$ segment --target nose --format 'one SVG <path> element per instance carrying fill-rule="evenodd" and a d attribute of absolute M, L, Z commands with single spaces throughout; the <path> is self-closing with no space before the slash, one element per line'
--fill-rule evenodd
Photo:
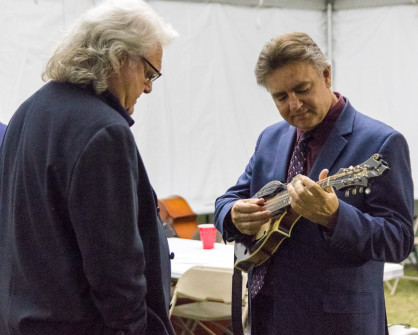
<path fill-rule="evenodd" d="M 297 94 L 293 94 L 295 93 L 289 95 L 289 107 L 291 111 L 295 111 L 299 110 L 299 109 L 303 104 L 296 95 Z"/>
<path fill-rule="evenodd" d="M 152 89 L 152 82 L 148 80 L 145 82 L 144 93 L 148 94 L 151 93 Z"/>

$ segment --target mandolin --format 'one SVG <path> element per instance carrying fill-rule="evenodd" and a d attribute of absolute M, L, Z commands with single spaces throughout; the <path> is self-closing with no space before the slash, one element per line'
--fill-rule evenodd
<path fill-rule="evenodd" d="M 273 215 L 272 219 L 261 227 L 257 234 L 244 241 L 235 242 L 235 251 L 236 261 L 234 267 L 240 270 L 246 272 L 253 267 L 261 265 L 271 257 L 277 250 L 283 241 L 291 236 L 291 232 L 296 222 L 299 220 L 300 216 L 293 216 L 285 210 L 290 204 L 290 199 L 286 185 L 278 181 L 271 181 L 256 193 L 252 198 L 265 198 L 265 208 L 271 211 Z M 345 195 L 350 196 L 350 190 L 353 195 L 357 195 L 357 187 L 359 193 L 370 194 L 369 179 L 377 177 L 383 174 L 389 169 L 388 165 L 379 154 L 375 154 L 363 163 L 357 166 L 348 168 L 342 168 L 334 175 L 317 182 L 322 189 L 331 186 L 338 190 L 346 190 Z M 292 182 L 298 179 L 297 175 Z"/>

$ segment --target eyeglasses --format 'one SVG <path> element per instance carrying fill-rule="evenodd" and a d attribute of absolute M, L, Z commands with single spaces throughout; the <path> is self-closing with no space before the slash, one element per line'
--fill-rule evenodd
<path fill-rule="evenodd" d="M 162 73 L 157 70 L 145 57 L 142 57 L 142 58 L 152 69 L 153 70 L 147 69 L 145 72 L 146 81 L 147 80 L 151 81 L 149 82 L 153 82 L 157 79 L 162 76 Z"/>

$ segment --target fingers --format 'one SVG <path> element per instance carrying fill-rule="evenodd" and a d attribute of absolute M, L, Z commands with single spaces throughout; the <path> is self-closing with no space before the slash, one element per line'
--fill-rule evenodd
<path fill-rule="evenodd" d="M 295 200 L 297 202 L 301 200 L 307 201 L 307 200 L 319 192 L 321 189 L 314 181 L 309 178 L 305 176 L 300 175 L 296 180 L 288 184 L 287 187 L 291 200 Z"/>
<path fill-rule="evenodd" d="M 232 209 L 237 213 L 251 213 L 258 212 L 263 209 L 264 201 L 264 199 L 260 198 L 254 199 L 250 198 L 252 199 L 243 199 L 238 201 L 234 204 Z"/>
<path fill-rule="evenodd" d="M 324 179 L 328 176 L 329 171 L 328 169 L 323 169 L 320 173 L 319 175 L 319 179 L 320 181 Z"/>
<path fill-rule="evenodd" d="M 232 221 L 237 228 L 240 232 L 249 235 L 254 235 L 259 231 L 261 226 L 269 221 L 272 215 L 272 213 L 264 208 L 264 199 L 244 199 L 236 202 L 233 206 L 231 212 L 231 217 Z"/>
<path fill-rule="evenodd" d="M 305 198 L 309 196 L 313 196 L 318 197 L 322 195 L 324 191 L 328 192 L 333 192 L 332 186 L 321 187 L 320 185 L 308 177 L 301 175 L 297 179 L 292 185 L 296 190 L 296 191 L 300 197 Z M 328 176 L 329 171 L 327 169 L 323 169 L 319 175 L 319 181 L 325 180 Z"/>
<path fill-rule="evenodd" d="M 293 210 L 298 214 L 304 216 L 305 211 L 307 211 L 303 208 L 308 206 L 310 197 L 313 197 L 313 194 L 310 189 L 310 185 L 304 185 L 301 179 L 293 183 L 288 183 L 287 188 L 289 195 L 290 205 Z"/>
<path fill-rule="evenodd" d="M 338 199 L 331 185 L 323 188 L 322 187 L 306 176 L 300 176 L 296 182 L 287 185 L 291 208 L 298 214 L 318 224 L 326 225 L 338 208 Z M 326 179 L 329 171 L 325 169 L 321 171 L 319 177 L 320 181 Z"/>
<path fill-rule="evenodd" d="M 311 217 L 313 211 L 319 206 L 323 198 L 323 192 L 324 192 L 318 184 L 309 178 L 305 176 L 299 176 L 297 180 L 294 183 L 288 184 L 287 188 L 288 190 L 291 208 L 298 214 L 306 218 Z"/>
<path fill-rule="evenodd" d="M 320 172 L 319 177 L 319 181 L 325 180 L 328 176 L 329 171 L 328 169 L 324 169 Z M 333 190 L 332 186 L 328 186 L 322 189 L 326 191 L 327 192 L 333 192 Z"/>

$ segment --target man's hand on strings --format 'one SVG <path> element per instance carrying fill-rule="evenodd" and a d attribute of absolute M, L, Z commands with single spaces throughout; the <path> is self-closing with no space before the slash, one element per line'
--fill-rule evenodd
<path fill-rule="evenodd" d="M 231 210 L 231 215 L 232 221 L 239 231 L 244 234 L 249 235 L 255 235 L 260 229 L 262 225 L 266 223 L 271 219 L 272 215 L 271 211 L 267 210 L 265 207 L 265 201 L 263 198 L 257 199 L 250 198 L 252 199 L 246 199 L 238 200 L 233 206 Z"/>
<path fill-rule="evenodd" d="M 311 221 L 331 229 L 335 228 L 337 212 L 339 207 L 339 201 L 332 186 L 328 186 L 322 189 L 316 182 L 305 176 L 299 175 L 292 182 L 287 185 L 290 199 L 290 204 L 293 211 Z M 324 180 L 328 175 L 329 170 L 325 169 L 320 172 L 319 181 Z"/>

